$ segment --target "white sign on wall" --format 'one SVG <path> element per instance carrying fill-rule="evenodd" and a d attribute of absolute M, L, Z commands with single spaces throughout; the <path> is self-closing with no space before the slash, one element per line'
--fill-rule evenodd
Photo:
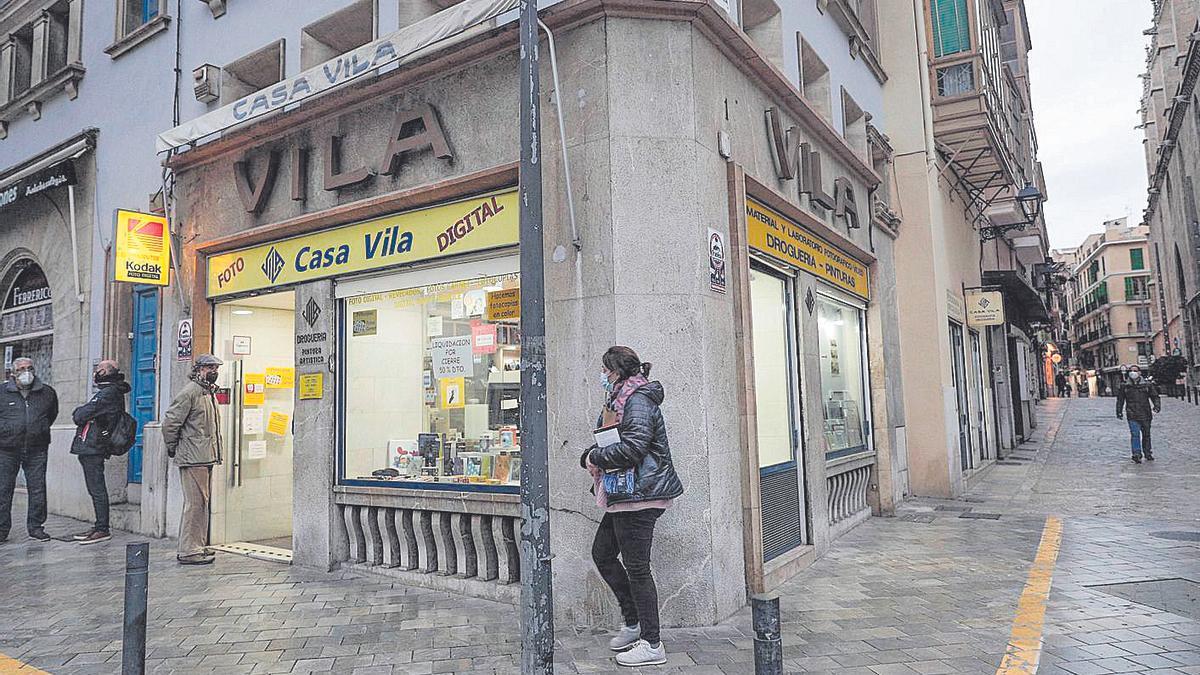
<path fill-rule="evenodd" d="M 468 377 L 473 376 L 472 335 L 435 338 L 431 340 L 431 354 L 434 376 L 438 379 L 453 377 Z"/>

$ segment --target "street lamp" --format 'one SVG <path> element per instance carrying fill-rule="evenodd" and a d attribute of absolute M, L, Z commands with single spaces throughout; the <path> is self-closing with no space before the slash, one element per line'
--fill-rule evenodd
<path fill-rule="evenodd" d="M 1029 183 L 1016 194 L 1015 200 L 1021 212 L 1022 220 L 1015 222 L 992 225 L 981 228 L 980 233 L 982 240 L 987 241 L 999 238 L 1009 231 L 1022 231 L 1032 224 L 1036 223 L 1041 214 L 1044 195 L 1033 185 Z"/>

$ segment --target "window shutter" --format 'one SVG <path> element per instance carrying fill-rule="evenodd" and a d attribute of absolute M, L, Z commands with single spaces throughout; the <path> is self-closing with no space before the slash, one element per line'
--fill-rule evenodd
<path fill-rule="evenodd" d="M 933 21 L 935 56 L 940 57 L 970 50 L 970 30 L 966 0 L 931 0 L 933 11 Z"/>
<path fill-rule="evenodd" d="M 1131 249 L 1130 252 L 1131 266 L 1133 270 L 1140 270 L 1144 269 L 1144 257 L 1143 250 L 1139 248 L 1140 249 Z"/>

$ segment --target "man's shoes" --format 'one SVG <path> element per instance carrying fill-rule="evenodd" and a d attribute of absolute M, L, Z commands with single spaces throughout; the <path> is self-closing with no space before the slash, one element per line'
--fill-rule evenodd
<path fill-rule="evenodd" d="M 111 540 L 111 532 L 94 530 L 83 539 L 77 540 L 80 545 L 87 545 L 105 542 Z"/>
<path fill-rule="evenodd" d="M 182 565 L 206 565 L 211 564 L 215 561 L 215 556 L 207 555 L 201 553 L 182 556 L 177 556 L 177 561 Z"/>
<path fill-rule="evenodd" d="M 667 656 L 664 645 L 660 642 L 657 647 L 653 647 L 646 640 L 639 640 L 631 649 L 616 656 L 616 661 L 619 665 L 627 667 L 635 667 L 661 665 L 667 663 Z"/>
<path fill-rule="evenodd" d="M 29 533 L 29 539 L 33 541 L 42 542 L 42 543 L 51 541 L 53 539 L 43 530 L 36 530 Z"/>
<path fill-rule="evenodd" d="M 609 642 L 609 646 L 611 650 L 621 652 L 633 646 L 640 640 L 641 632 L 640 624 L 632 626 L 622 626 L 616 635 Z"/>
<path fill-rule="evenodd" d="M 1141 464 L 1142 462 L 1142 457 L 1139 455 L 1135 455 L 1130 459 L 1136 464 Z"/>
<path fill-rule="evenodd" d="M 96 530 L 94 528 L 87 531 L 75 534 L 71 536 L 71 540 L 78 542 L 83 541 L 89 538 Z"/>
<path fill-rule="evenodd" d="M 1148 451 L 1144 453 L 1144 456 L 1147 461 L 1154 461 L 1154 457 L 1152 453 Z"/>

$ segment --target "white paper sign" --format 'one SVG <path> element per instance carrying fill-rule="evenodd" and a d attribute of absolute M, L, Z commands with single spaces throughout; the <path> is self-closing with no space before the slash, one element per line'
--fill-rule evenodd
<path fill-rule="evenodd" d="M 452 299 L 451 304 L 451 319 L 461 319 L 465 317 L 466 313 L 466 308 L 464 300 L 461 297 Z"/>
<path fill-rule="evenodd" d="M 248 459 L 262 459 L 266 457 L 267 453 L 267 441 L 249 441 L 248 445 L 247 456 Z"/>
<path fill-rule="evenodd" d="M 427 337 L 439 337 L 443 335 L 443 317 L 439 316 L 429 316 L 427 323 Z"/>
<path fill-rule="evenodd" d="M 264 425 L 264 417 L 262 408 L 256 408 L 252 409 L 244 409 L 243 413 L 242 428 L 243 434 L 252 435 L 263 433 Z"/>
<path fill-rule="evenodd" d="M 472 338 L 469 334 L 464 336 L 435 338 L 431 341 L 431 349 L 432 363 L 435 377 L 439 379 L 450 377 L 468 377 L 473 376 Z"/>

